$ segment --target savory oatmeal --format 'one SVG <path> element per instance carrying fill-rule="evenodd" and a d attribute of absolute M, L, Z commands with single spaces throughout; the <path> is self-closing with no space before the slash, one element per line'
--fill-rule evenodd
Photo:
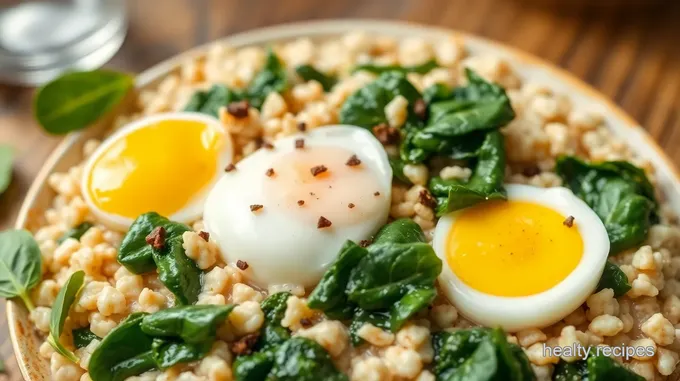
<path fill-rule="evenodd" d="M 600 114 L 572 107 L 569 97 L 521 78 L 510 63 L 494 56 L 468 56 L 463 42 L 454 38 L 431 41 L 414 38 L 398 39 L 355 33 L 322 42 L 301 39 L 266 48 L 215 45 L 203 58 L 187 62 L 152 89 L 139 92 L 135 111 L 116 118 L 114 129 L 126 128 L 121 140 L 89 141 L 83 146 L 83 162 L 64 173 L 53 173 L 48 180 L 56 195 L 35 235 L 42 259 L 42 279 L 31 292 L 30 318 L 45 339 L 39 354 L 49 361 L 53 380 L 471 380 L 661 380 L 675 372 L 680 349 L 680 226 L 655 184 L 654 167 L 634 155 L 625 142 L 612 135 Z M 501 298 L 525 299 L 569 285 L 569 293 L 523 310 L 507 306 L 507 315 L 500 315 Z M 629 356 L 554 352 L 548 348 L 653 348 Z M 139 173 L 125 172 L 125 180 L 112 187 L 120 156 L 138 160 Z M 164 112 L 197 112 L 172 116 L 149 119 Z M 477 304 L 480 293 L 499 302 Z M 53 308 L 65 305 L 55 326 Z M 577 265 L 592 258 L 594 265 L 584 269 Z"/>

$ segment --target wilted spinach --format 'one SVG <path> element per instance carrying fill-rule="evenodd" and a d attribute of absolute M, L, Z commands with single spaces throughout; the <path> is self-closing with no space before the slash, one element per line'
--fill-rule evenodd
<path fill-rule="evenodd" d="M 91 222 L 83 222 L 82 223 L 66 231 L 56 242 L 60 244 L 63 243 L 66 239 L 71 238 L 78 240 L 92 227 L 94 226 Z"/>
<path fill-rule="evenodd" d="M 193 261 L 186 256 L 182 244 L 182 233 L 192 230 L 187 226 L 170 220 L 154 212 L 149 212 L 138 217 L 133 223 L 122 241 L 118 254 L 118 261 L 134 274 L 140 274 L 152 271 L 157 268 L 161 282 L 174 294 L 179 304 L 192 304 L 197 300 L 200 289 L 200 280 L 202 272 Z M 163 227 L 166 231 L 164 247 L 160 249 L 155 249 L 146 242 L 146 237 L 157 227 Z"/>
<path fill-rule="evenodd" d="M 8 230 L 0 233 L 0 296 L 7 299 L 18 297 L 22 300 L 29 311 L 33 311 L 34 307 L 29 294 L 29 291 L 38 284 L 41 278 L 42 270 L 42 256 L 38 245 L 31 233 L 25 230 Z"/>
<path fill-rule="evenodd" d="M 390 313 L 383 311 L 377 311 L 373 312 L 364 310 L 355 306 L 352 319 L 348 329 L 351 341 L 354 346 L 359 346 L 365 341 L 357 334 L 364 324 L 369 324 L 382 329 L 390 330 Z"/>
<path fill-rule="evenodd" d="M 501 329 L 475 328 L 466 330 L 458 330 L 454 332 L 441 331 L 433 335 L 434 359 L 434 372 L 438 380 L 446 381 L 465 380 L 532 381 L 536 379 L 528 360 L 522 350 L 515 345 L 507 342 L 505 333 Z"/>
<path fill-rule="evenodd" d="M 300 65 L 295 68 L 297 75 L 305 81 L 309 81 L 313 80 L 319 82 L 324 90 L 326 92 L 330 91 L 337 82 L 338 81 L 337 77 L 323 73 L 316 69 L 312 66 L 308 64 L 303 64 L 305 65 Z"/>
<path fill-rule="evenodd" d="M 220 108 L 229 104 L 243 99 L 243 95 L 237 91 L 231 89 L 224 85 L 219 84 L 215 84 L 207 91 L 198 91 L 192 95 L 188 103 L 184 106 L 184 111 L 198 112 L 218 117 L 219 110 Z"/>
<path fill-rule="evenodd" d="M 587 359 L 569 363 L 561 360 L 555 367 L 552 379 L 555 381 L 607 381 L 611 380 L 624 381 L 643 381 L 644 378 L 629 370 L 614 360 L 604 355 L 590 355 Z"/>
<path fill-rule="evenodd" d="M 331 317 L 344 320 L 354 317 L 359 321 L 381 319 L 380 325 L 395 332 L 412 316 L 430 303 L 436 295 L 434 287 L 435 280 L 441 271 L 442 264 L 429 245 L 425 243 L 422 231 L 413 220 L 401 219 L 388 224 L 377 234 L 373 243 L 367 248 L 362 248 L 350 241 L 344 245 L 335 263 L 327 270 L 318 286 L 310 295 L 308 303 L 311 308 L 322 310 Z M 355 332 L 360 326 L 354 322 Z"/>
<path fill-rule="evenodd" d="M 413 120 L 416 118 L 413 112 L 413 105 L 415 101 L 421 97 L 417 89 L 407 80 L 405 74 L 393 71 L 381 74 L 376 80 L 360 89 L 348 97 L 341 107 L 339 117 L 340 123 L 358 126 L 370 129 L 375 126 L 384 123 L 388 123 L 384 110 L 385 106 L 397 96 L 401 94 L 409 103 L 409 119 Z"/>
<path fill-rule="evenodd" d="M 370 63 L 359 64 L 352 69 L 352 73 L 359 71 L 365 71 L 376 74 L 381 74 L 387 72 L 399 72 L 405 74 L 412 73 L 425 74 L 439 66 L 435 60 L 431 60 L 421 64 L 408 66 L 392 65 L 381 65 Z"/>
<path fill-rule="evenodd" d="M 261 304 L 261 308 L 265 316 L 265 321 L 260 331 L 260 335 L 255 347 L 257 350 L 269 348 L 281 344 L 291 336 L 289 330 L 281 325 L 281 321 L 284 317 L 287 306 L 287 301 L 291 294 L 287 292 L 280 292 L 268 296 Z"/>
<path fill-rule="evenodd" d="M 616 298 L 624 295 L 632 288 L 625 273 L 621 270 L 619 266 L 609 261 L 607 261 L 602 275 L 597 287 L 598 292 L 606 288 L 612 288 Z"/>
<path fill-rule="evenodd" d="M 498 131 L 489 132 L 479 150 L 476 166 L 470 179 L 466 183 L 455 180 L 443 180 L 437 177 L 431 178 L 429 187 L 433 195 L 437 197 L 437 215 L 440 216 L 449 212 L 465 208 L 487 200 L 502 200 L 506 198 L 506 194 L 503 185 L 505 169 L 505 155 L 502 134 Z"/>
<path fill-rule="evenodd" d="M 94 340 L 100 340 L 102 339 L 90 331 L 89 325 L 88 327 L 85 327 L 72 330 L 73 342 L 76 349 L 79 349 L 85 347 L 90 344 Z"/>
<path fill-rule="evenodd" d="M 50 319 L 50 334 L 47 340 L 54 349 L 66 358 L 77 364 L 78 359 L 75 354 L 63 346 L 60 341 L 65 321 L 69 314 L 70 309 L 76 299 L 77 295 L 83 285 L 85 272 L 81 270 L 73 273 L 62 287 L 56 297 L 52 307 Z"/>
<path fill-rule="evenodd" d="M 272 92 L 282 92 L 287 88 L 288 84 L 286 72 L 281 62 L 272 49 L 269 49 L 267 55 L 264 67 L 253 79 L 246 91 L 246 98 L 252 107 L 259 109 L 263 103 L 268 94 Z"/>
<path fill-rule="evenodd" d="M 619 161 L 596 163 L 587 163 L 575 157 L 564 156 L 557 159 L 556 172 L 576 195 L 587 203 L 602 220 L 607 230 L 610 242 L 610 255 L 614 255 L 626 249 L 637 246 L 646 239 L 650 225 L 658 221 L 657 210 L 658 204 L 654 195 L 654 190 L 643 170 L 627 162 Z"/>
<path fill-rule="evenodd" d="M 277 380 L 284 381 L 314 381 L 318 380 L 341 381 L 346 381 L 347 377 L 336 369 L 328 354 L 320 345 L 313 341 L 302 337 L 295 337 L 289 339 L 280 345 L 270 349 L 250 355 L 237 358 L 234 363 L 234 375 L 236 380 L 243 381 Z"/>
<path fill-rule="evenodd" d="M 223 323 L 234 306 L 201 305 L 177 307 L 160 311 L 151 315 L 144 313 L 133 313 L 103 339 L 92 355 L 89 366 L 90 375 L 93 381 L 118 381 L 154 369 L 165 369 L 176 364 L 200 360 L 209 352 L 216 337 L 217 326 Z"/>

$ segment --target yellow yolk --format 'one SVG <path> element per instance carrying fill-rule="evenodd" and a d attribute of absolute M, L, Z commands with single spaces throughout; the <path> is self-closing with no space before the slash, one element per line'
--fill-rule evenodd
<path fill-rule="evenodd" d="M 156 211 L 162 215 L 169 216 L 179 211 L 207 186 L 216 175 L 218 159 L 223 140 L 220 133 L 203 122 L 182 120 L 163 120 L 140 128 L 120 137 L 95 159 L 87 178 L 87 190 L 94 204 L 103 211 L 122 216 L 132 218 L 149 211 Z"/>
<path fill-rule="evenodd" d="M 533 295 L 548 290 L 562 281 L 576 268 L 583 254 L 583 241 L 575 222 L 571 228 L 563 224 L 565 217 L 553 210 L 542 205 L 521 201 L 495 201 L 481 204 L 464 210 L 454 222 L 448 237 L 446 257 L 451 270 L 467 285 L 477 290 L 491 295 L 512 297 Z"/>
<path fill-rule="evenodd" d="M 303 219 L 315 223 L 322 216 L 330 220 L 335 227 L 350 225 L 360 221 L 380 211 L 381 203 L 377 201 L 388 196 L 379 192 L 381 188 L 373 173 L 363 164 L 349 167 L 346 163 L 353 153 L 346 149 L 329 146 L 314 146 L 296 150 L 284 155 L 273 164 L 274 175 L 266 179 L 265 184 L 266 203 L 273 204 L 291 214 L 291 218 Z M 315 175 L 312 174 L 312 168 L 324 165 L 328 170 Z M 298 200 L 304 204 L 299 205 Z"/>

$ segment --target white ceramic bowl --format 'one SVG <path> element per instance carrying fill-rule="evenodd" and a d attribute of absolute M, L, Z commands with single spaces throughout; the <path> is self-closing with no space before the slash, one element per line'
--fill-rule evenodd
<path fill-rule="evenodd" d="M 158 64 L 138 75 L 136 85 L 138 89 L 150 88 L 169 73 L 179 69 L 179 64 L 191 57 L 204 56 L 213 44 L 226 43 L 234 47 L 261 45 L 304 37 L 323 39 L 354 31 L 364 31 L 370 34 L 392 36 L 400 38 L 417 36 L 428 39 L 456 36 L 462 38 L 471 54 L 489 54 L 507 59 L 523 79 L 544 84 L 556 91 L 569 95 L 577 108 L 594 109 L 602 114 L 613 133 L 628 142 L 635 142 L 631 147 L 640 157 L 648 160 L 655 166 L 658 182 L 673 209 L 680 212 L 680 177 L 673 165 L 659 147 L 634 120 L 604 96 L 567 72 L 531 55 L 495 42 L 445 29 L 406 23 L 371 20 L 330 20 L 289 24 L 258 29 L 234 35 L 191 50 Z M 66 170 L 81 161 L 82 144 L 89 138 L 103 136 L 107 121 L 103 121 L 83 132 L 71 134 L 58 146 L 43 166 L 28 192 L 17 219 L 16 227 L 30 229 L 36 226 L 35 220 L 48 206 L 54 195 L 47 185 L 46 180 L 51 173 Z M 38 356 L 38 349 L 41 341 L 34 330 L 23 305 L 10 301 L 7 305 L 7 314 L 11 340 L 22 374 L 27 381 L 50 380 L 49 362 Z M 677 381 L 677 374 L 670 378 Z"/>

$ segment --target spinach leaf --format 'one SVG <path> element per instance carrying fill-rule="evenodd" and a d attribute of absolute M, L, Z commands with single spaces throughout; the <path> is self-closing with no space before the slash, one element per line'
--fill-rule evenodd
<path fill-rule="evenodd" d="M 632 288 L 625 273 L 621 270 L 619 266 L 609 261 L 607 261 L 601 278 L 598 284 L 597 289 L 598 292 L 605 288 L 609 288 L 613 289 L 615 297 L 619 297 L 624 295 Z"/>
<path fill-rule="evenodd" d="M 494 131 L 513 120 L 515 115 L 510 102 L 503 88 L 495 84 L 487 82 L 471 70 L 465 69 L 469 84 L 464 87 L 459 87 L 449 91 L 447 87 L 442 85 L 436 85 L 425 90 L 423 98 L 429 108 L 429 117 L 425 125 L 413 124 L 408 125 L 406 129 L 406 136 L 402 144 L 400 151 L 401 158 L 408 162 L 421 162 L 434 155 L 442 155 L 457 159 L 474 157 L 482 144 L 487 132 Z"/>
<path fill-rule="evenodd" d="M 465 184 L 457 181 L 445 182 L 438 178 L 433 178 L 430 183 L 430 190 L 438 199 L 437 212 L 438 216 L 457 210 L 465 208 L 487 200 L 504 200 L 506 195 L 503 185 L 505 170 L 505 155 L 502 135 L 498 130 L 488 133 L 480 149 L 475 169 L 471 177 Z"/>
<path fill-rule="evenodd" d="M 453 332 L 444 331 L 433 334 L 434 360 L 434 371 L 438 380 L 498 380 L 527 381 L 535 380 L 536 378 L 523 351 L 515 345 L 508 343 L 505 334 L 501 329 L 474 328 L 467 330 L 460 330 Z"/>
<path fill-rule="evenodd" d="M 309 81 L 314 80 L 320 83 L 325 92 L 329 92 L 332 88 L 338 82 L 338 78 L 334 76 L 323 73 L 319 71 L 312 66 L 308 64 L 303 64 L 305 65 L 300 65 L 295 68 L 297 75 L 305 81 Z"/>
<path fill-rule="evenodd" d="M 42 259 L 39 247 L 32 234 L 25 230 L 8 230 L 0 233 L 0 296 L 7 299 L 17 297 L 21 298 L 28 310 L 32 311 L 34 307 L 28 292 L 39 283 L 42 273 L 41 271 Z"/>
<path fill-rule="evenodd" d="M 83 129 L 110 111 L 122 101 L 134 84 L 134 77 L 128 74 L 105 70 L 94 70 L 94 71 L 66 73 L 43 86 L 38 90 L 34 99 L 34 114 L 37 121 L 49 134 L 63 134 L 73 131 Z"/>
<path fill-rule="evenodd" d="M 63 330 L 64 324 L 69 314 L 70 309 L 83 285 L 85 272 L 81 270 L 73 273 L 62 287 L 56 297 L 52 307 L 50 319 L 50 334 L 47 340 L 54 349 L 66 358 L 77 364 L 78 360 L 75 354 L 63 346 L 60 341 Z"/>
<path fill-rule="evenodd" d="M 356 308 L 350 325 L 348 330 L 352 343 L 355 347 L 360 345 L 365 341 L 360 337 L 358 336 L 358 332 L 364 324 L 371 324 L 382 329 L 391 330 L 390 320 L 390 316 L 388 312 L 370 312 L 360 308 Z"/>
<path fill-rule="evenodd" d="M 82 222 L 82 223 L 66 231 L 57 241 L 59 244 L 63 243 L 66 239 L 71 238 L 78 240 L 92 227 L 95 226 L 89 222 Z"/>
<path fill-rule="evenodd" d="M 334 381 L 348 381 L 347 377 L 336 369 L 328 353 L 318 344 L 314 341 L 300 337 L 294 337 L 285 342 L 275 351 L 273 365 L 267 377 L 268 380 L 289 381 L 315 381 L 319 380 Z"/>
<path fill-rule="evenodd" d="M 129 377 L 138 375 L 146 371 L 156 368 L 156 364 L 152 356 L 153 339 L 145 334 L 141 329 L 141 322 L 147 314 L 143 313 L 133 313 L 125 319 L 104 338 L 94 351 L 90 359 L 88 370 L 93 381 L 122 381 Z"/>
<path fill-rule="evenodd" d="M 190 343 L 168 339 L 153 339 L 152 348 L 152 357 L 157 367 L 161 369 L 166 369 L 174 365 L 181 363 L 185 363 L 200 360 L 211 350 L 214 338 L 208 341 L 202 342 Z"/>
<path fill-rule="evenodd" d="M 374 243 L 366 249 L 360 247 L 350 241 L 346 242 L 334 264 L 327 270 L 318 286 L 311 294 L 308 302 L 310 307 L 319 310 L 336 319 L 346 320 L 353 317 L 354 342 L 358 342 L 355 333 L 366 320 L 382 319 L 381 326 L 396 331 L 413 315 L 430 304 L 436 295 L 434 287 L 435 280 L 441 271 L 442 263 L 428 244 L 424 243 L 424 236 L 419 226 L 410 220 L 397 220 L 384 227 L 377 234 Z"/>
<path fill-rule="evenodd" d="M 416 119 L 413 109 L 414 102 L 421 97 L 418 91 L 406 78 L 405 74 L 392 71 L 381 74 L 376 80 L 360 89 L 348 97 L 341 107 L 339 115 L 340 123 L 354 125 L 369 129 L 382 123 L 389 123 L 383 109 L 393 99 L 399 95 L 403 96 L 409 103 L 409 120 L 415 120 Z"/>
<path fill-rule="evenodd" d="M 243 94 L 237 91 L 231 89 L 224 85 L 219 84 L 215 84 L 207 91 L 198 91 L 192 95 L 188 103 L 184 106 L 184 111 L 204 113 L 218 118 L 220 108 L 228 105 L 233 102 L 239 101 L 243 99 Z"/>
<path fill-rule="evenodd" d="M 178 337 L 187 343 L 199 343 L 214 340 L 216 333 L 218 324 L 223 323 L 226 318 L 233 308 L 233 305 L 195 305 L 191 306 L 175 307 L 162 310 L 147 316 L 141 321 L 141 328 L 144 333 L 150 336 L 159 337 Z"/>
<path fill-rule="evenodd" d="M 287 292 L 280 292 L 268 296 L 261 304 L 261 308 L 265 316 L 265 321 L 261 329 L 259 337 L 255 347 L 257 350 L 269 348 L 281 344 L 291 336 L 289 330 L 281 325 L 281 321 L 284 317 L 287 306 L 287 301 L 291 294 Z"/>
<path fill-rule="evenodd" d="M 90 331 L 90 326 L 72 330 L 73 342 L 76 349 L 79 349 L 85 347 L 90 344 L 94 340 L 100 340 L 102 339 Z"/>
<path fill-rule="evenodd" d="M 176 296 L 177 303 L 185 305 L 196 302 L 200 291 L 201 271 L 194 262 L 186 256 L 182 244 L 182 234 L 191 229 L 183 224 L 171 221 L 155 212 L 149 212 L 138 217 L 133 223 L 124 238 L 118 253 L 118 261 L 132 272 L 138 274 L 152 271 L 157 267 L 160 281 Z M 158 226 L 164 227 L 166 231 L 165 244 L 161 249 L 154 249 L 146 241 L 146 237 Z"/>
<path fill-rule="evenodd" d="M 404 167 L 406 163 L 400 158 L 396 157 L 389 157 L 388 159 L 391 168 L 393 172 L 393 177 L 406 184 L 411 184 L 411 182 L 408 178 L 404 173 Z"/>
<path fill-rule="evenodd" d="M 367 250 L 348 240 L 343 246 L 335 262 L 329 267 L 316 287 L 309 296 L 308 301 L 308 306 L 313 309 L 321 310 L 332 319 L 343 320 L 351 319 L 353 312 L 353 306 L 348 303 L 347 295 L 345 293 L 351 272 L 368 253 Z"/>
<path fill-rule="evenodd" d="M 629 370 L 614 360 L 604 355 L 590 355 L 587 359 L 569 363 L 562 360 L 555 366 L 552 379 L 555 381 L 580 381 L 584 380 L 591 381 L 606 381 L 610 380 L 625 381 L 642 381 L 645 379 Z"/>
<path fill-rule="evenodd" d="M 273 366 L 274 362 L 274 350 L 266 350 L 249 355 L 237 357 L 234 361 L 233 366 L 233 373 L 236 381 L 258 381 L 267 380 L 267 377 Z"/>
<path fill-rule="evenodd" d="M 6 191 L 9 186 L 11 182 L 13 170 L 13 158 L 14 154 L 13 150 L 10 146 L 6 145 L 0 145 L 0 195 Z"/>
<path fill-rule="evenodd" d="M 658 207 L 653 188 L 646 177 L 643 170 L 627 162 L 618 161 L 597 163 L 587 163 L 575 157 L 564 156 L 557 159 L 556 172 L 576 195 L 587 203 L 602 220 L 608 233 L 610 241 L 610 255 L 617 254 L 626 249 L 637 246 L 646 239 L 650 225 L 658 221 L 656 211 Z"/>
<path fill-rule="evenodd" d="M 259 109 L 263 103 L 268 94 L 272 92 L 282 92 L 287 88 L 288 84 L 286 72 L 281 62 L 272 49 L 269 49 L 267 55 L 265 64 L 263 68 L 253 79 L 246 91 L 246 96 L 251 106 Z"/>
<path fill-rule="evenodd" d="M 381 74 L 387 72 L 399 72 L 404 74 L 411 73 L 425 74 L 439 66 L 435 60 L 431 60 L 421 64 L 409 66 L 389 65 L 379 65 L 371 63 L 359 64 L 352 69 L 352 73 L 359 71 L 365 71 L 376 74 Z"/>
<path fill-rule="evenodd" d="M 194 304 L 198 299 L 198 295 L 201 289 L 201 280 L 202 272 L 198 267 L 194 261 L 186 256 L 182 243 L 182 236 L 179 235 L 174 238 L 166 238 L 165 246 L 159 250 L 153 250 L 153 257 L 158 269 L 158 278 L 175 296 L 177 304 L 183 305 Z"/>

